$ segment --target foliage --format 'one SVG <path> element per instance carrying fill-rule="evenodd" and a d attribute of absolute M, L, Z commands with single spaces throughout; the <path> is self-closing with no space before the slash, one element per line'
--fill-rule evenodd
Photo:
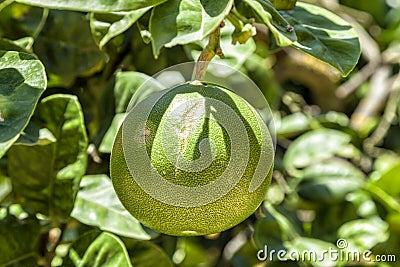
<path fill-rule="evenodd" d="M 256 266 L 344 266 L 353 264 L 348 260 L 300 261 L 257 260 L 257 253 L 264 248 L 303 251 L 311 249 L 319 253 L 338 246 L 337 240 L 345 240 L 348 249 L 371 250 L 370 258 L 375 260 L 378 255 L 394 255 L 400 260 L 400 160 L 399 125 L 400 107 L 399 52 L 400 6 L 398 1 L 384 0 L 298 1 L 293 9 L 294 0 L 241 0 L 206 1 L 192 0 L 89 1 L 53 0 L 0 0 L 0 266 Z M 221 29 L 221 46 L 226 59 L 214 58 L 247 74 L 261 89 L 273 109 L 277 132 L 277 149 L 273 182 L 262 206 L 246 221 L 225 232 L 203 237 L 180 238 L 159 234 L 143 226 L 123 208 L 115 194 L 109 178 L 109 160 L 112 142 L 131 98 L 139 99 L 135 92 L 151 75 L 174 64 L 196 60 L 210 33 L 220 26 L 223 20 L 226 26 Z M 394 262 L 376 262 L 376 266 L 399 266 Z M 373 266 L 364 259 L 357 264 Z"/>

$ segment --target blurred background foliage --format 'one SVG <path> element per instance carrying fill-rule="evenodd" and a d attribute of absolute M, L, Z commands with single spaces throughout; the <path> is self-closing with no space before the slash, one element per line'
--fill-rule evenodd
<path fill-rule="evenodd" d="M 0 266 L 239 266 L 367 266 L 400 266 L 400 78 L 399 74 L 400 52 L 400 0 L 332 0 L 306 1 L 325 8 L 345 19 L 355 28 L 360 39 L 362 54 L 353 71 L 346 78 L 335 68 L 291 47 L 278 48 L 267 27 L 261 23 L 254 23 L 257 34 L 243 44 L 231 45 L 233 25 L 227 25 L 221 41 L 227 62 L 249 76 L 262 90 L 274 112 L 277 134 L 277 146 L 273 182 L 262 206 L 249 218 L 239 225 L 222 233 L 201 237 L 176 237 L 161 235 L 143 226 L 122 207 L 115 195 L 108 176 L 108 164 L 113 140 L 129 101 L 137 88 L 153 74 L 175 64 L 195 60 L 203 44 L 195 42 L 163 48 L 165 43 L 151 45 L 151 32 L 164 31 L 159 25 L 149 25 L 151 14 L 148 7 L 125 12 L 99 13 L 49 9 L 6 0 L 0 0 L 0 50 L 17 51 L 3 56 L 4 62 L 12 62 L 23 71 L 18 62 L 24 59 L 34 74 L 48 78 L 46 82 L 36 81 L 30 73 L 26 73 L 27 84 L 41 90 L 13 101 L 13 107 L 34 115 L 28 122 L 16 117 L 14 126 L 22 133 L 12 135 L 12 129 L 1 128 L 0 161 Z M 259 261 L 256 253 L 266 245 L 271 249 L 301 250 L 312 249 L 321 253 L 324 249 L 336 248 L 336 240 L 346 239 L 349 249 L 372 250 L 371 260 L 377 255 L 395 255 L 397 262 L 297 262 Z M 0 88 L 4 96 L 7 74 L 3 69 L 0 73 Z M 26 53 L 31 55 L 23 59 L 19 53 Z M 9 134 L 14 136 L 11 142 L 5 135 Z"/>

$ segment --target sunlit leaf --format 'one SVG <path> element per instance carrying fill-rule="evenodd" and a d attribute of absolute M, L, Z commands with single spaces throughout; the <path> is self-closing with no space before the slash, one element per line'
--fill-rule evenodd
<path fill-rule="evenodd" d="M 40 128 L 40 126 L 34 122 L 30 122 L 28 125 L 21 134 L 19 138 L 15 143 L 16 144 L 33 145 L 46 145 L 53 142 L 56 142 L 56 138 L 54 136 L 51 131 L 45 128 Z"/>
<path fill-rule="evenodd" d="M 233 4 L 232 0 L 211 1 L 189 0 L 171 0 L 154 8 L 151 16 L 150 25 L 150 30 L 152 38 L 152 43 L 154 56 L 157 58 L 162 47 L 172 47 L 176 45 L 181 45 L 190 43 L 201 40 L 211 33 L 215 28 L 220 26 L 220 24 L 224 18 L 229 12 Z"/>
<path fill-rule="evenodd" d="M 399 197 L 400 195 L 400 163 L 396 165 L 395 165 L 384 172 L 380 175 L 379 179 L 373 182 L 374 184 L 382 189 L 391 195 L 395 197 Z"/>
<path fill-rule="evenodd" d="M 351 138 L 348 134 L 340 131 L 328 129 L 321 129 L 312 131 L 305 134 L 296 139 L 289 147 L 284 157 L 284 164 L 287 169 L 302 168 L 331 157 L 341 150 L 350 142 Z"/>
<path fill-rule="evenodd" d="M 319 59 L 331 65 L 337 69 L 345 76 L 349 74 L 353 69 L 358 61 L 361 51 L 360 45 L 357 33 L 348 22 L 331 12 L 323 8 L 302 2 L 298 2 L 294 10 L 286 11 L 282 12 L 283 17 L 293 26 L 297 36 L 297 41 L 292 46 Z"/>
<path fill-rule="evenodd" d="M 339 228 L 338 233 L 338 237 L 345 239 L 348 243 L 348 249 L 357 249 L 358 251 L 362 251 L 373 248 L 377 243 L 383 242 L 387 240 L 389 236 L 388 229 L 388 224 L 377 216 L 372 218 L 355 220 L 345 223 Z"/>
<path fill-rule="evenodd" d="M 270 30 L 274 36 L 278 45 L 281 46 L 290 46 L 293 42 L 297 40 L 296 34 L 295 32 L 289 23 L 275 8 L 270 1 L 266 0 L 244 0 L 244 2 L 248 4 L 256 13 L 259 17 L 259 20 L 265 24 Z"/>
<path fill-rule="evenodd" d="M 166 1 L 167 0 L 134 0 L 136 1 L 128 0 L 113 1 L 99 0 L 88 1 L 84 0 L 17 0 L 17 2 L 24 3 L 30 5 L 43 7 L 47 7 L 52 9 L 69 10 L 83 11 L 96 12 L 105 12 L 133 10 L 151 6 L 154 6 Z"/>
<path fill-rule="evenodd" d="M 81 187 L 76 199 L 75 206 L 71 214 L 72 217 L 86 224 L 99 227 L 101 230 L 112 232 L 119 235 L 144 240 L 150 239 L 158 234 L 145 230 L 138 220 L 131 215 L 121 204 L 115 193 L 110 179 L 105 175 L 94 175 L 92 176 L 85 176 L 82 180 L 80 185 Z"/>
<path fill-rule="evenodd" d="M 11 180 L 9 178 L 2 176 L 1 177 L 1 172 L 0 175 L 0 204 L 2 201 L 12 190 Z"/>
<path fill-rule="evenodd" d="M 17 139 L 24 128 L 26 127 L 40 97 L 46 87 L 46 77 L 44 68 L 41 62 L 34 57 L 28 54 L 14 51 L 7 51 L 9 52 L 0 51 L 0 133 L 0 158 Z"/>
<path fill-rule="evenodd" d="M 127 12 L 101 13 L 92 13 L 90 19 L 90 24 L 93 35 L 100 48 L 101 48 L 108 42 L 113 38 L 117 36 L 122 33 L 128 29 L 145 13 L 151 8 L 149 7 L 144 8 Z"/>
<path fill-rule="evenodd" d="M 310 128 L 310 119 L 303 113 L 298 112 L 284 117 L 278 122 L 277 131 L 278 136 L 280 136 L 289 137 L 294 136 L 307 130 Z"/>
<path fill-rule="evenodd" d="M 27 53 L 29 54 L 30 52 L 25 49 L 26 48 L 20 46 L 15 42 L 11 40 L 4 38 L 0 38 L 0 50 L 7 51 L 14 51 Z"/>

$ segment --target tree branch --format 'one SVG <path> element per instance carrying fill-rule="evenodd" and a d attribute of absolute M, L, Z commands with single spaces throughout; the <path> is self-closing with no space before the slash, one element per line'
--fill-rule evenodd
<path fill-rule="evenodd" d="M 215 55 L 217 55 L 221 58 L 224 58 L 224 55 L 220 47 L 220 28 L 224 27 L 224 22 L 222 22 L 220 26 L 215 29 L 209 36 L 209 42 L 200 55 L 195 66 L 195 68 L 193 74 L 193 79 L 196 80 L 200 80 L 204 79 L 206 72 L 209 63 Z"/>

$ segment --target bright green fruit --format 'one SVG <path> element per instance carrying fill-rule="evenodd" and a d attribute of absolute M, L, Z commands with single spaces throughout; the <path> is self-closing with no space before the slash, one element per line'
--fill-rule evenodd
<path fill-rule="evenodd" d="M 160 232 L 172 235 L 203 235 L 219 232 L 235 226 L 253 213 L 263 200 L 270 182 L 273 166 L 273 145 L 268 129 L 256 111 L 244 99 L 230 91 L 214 85 L 204 85 L 198 82 L 184 84 L 152 95 L 139 103 L 130 111 L 118 133 L 112 150 L 110 171 L 114 188 L 121 202 L 130 213 L 145 225 Z"/>

